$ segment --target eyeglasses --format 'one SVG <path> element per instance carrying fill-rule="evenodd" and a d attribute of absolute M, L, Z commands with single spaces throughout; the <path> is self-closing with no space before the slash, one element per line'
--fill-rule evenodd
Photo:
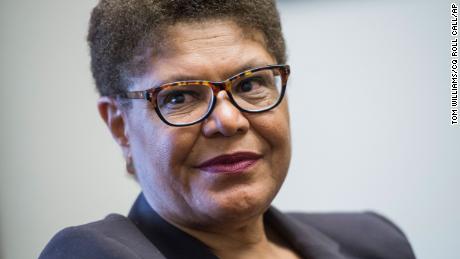
<path fill-rule="evenodd" d="M 285 93 L 287 81 L 290 71 L 289 65 L 271 65 L 247 70 L 222 81 L 217 82 L 196 80 L 190 81 L 182 81 L 169 83 L 143 91 L 139 91 L 127 92 L 115 95 L 116 98 L 127 99 L 144 99 L 150 101 L 161 120 L 168 125 L 180 127 L 192 125 L 202 121 L 210 115 L 215 106 L 217 94 L 221 91 L 226 91 L 231 103 L 241 111 L 248 113 L 261 113 L 272 109 L 280 104 Z"/>

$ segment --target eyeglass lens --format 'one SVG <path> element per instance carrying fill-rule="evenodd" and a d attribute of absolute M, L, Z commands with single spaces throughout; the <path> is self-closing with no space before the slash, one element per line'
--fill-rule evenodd
<path fill-rule="evenodd" d="M 157 106 L 163 118 L 173 125 L 189 124 L 198 121 L 208 114 L 211 108 L 214 97 L 212 87 L 205 85 L 196 84 L 194 85 L 173 85 L 161 90 L 157 96 Z M 278 69 L 274 68 L 263 69 L 231 80 L 231 97 L 240 108 L 247 111 L 260 111 L 269 109 L 277 103 L 281 95 L 282 87 L 282 80 Z"/>

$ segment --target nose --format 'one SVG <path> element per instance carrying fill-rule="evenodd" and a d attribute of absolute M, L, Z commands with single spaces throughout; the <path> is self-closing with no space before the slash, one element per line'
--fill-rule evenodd
<path fill-rule="evenodd" d="M 226 92 L 221 90 L 216 97 L 216 105 L 214 109 L 207 119 L 203 123 L 202 130 L 204 135 L 208 137 L 212 137 L 218 135 L 228 136 L 226 137 L 232 136 L 236 134 L 245 133 L 249 128 L 249 122 L 245 116 L 232 104 Z"/>

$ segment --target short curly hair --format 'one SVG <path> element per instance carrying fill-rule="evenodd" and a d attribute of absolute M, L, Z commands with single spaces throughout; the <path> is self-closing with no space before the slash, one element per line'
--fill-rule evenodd
<path fill-rule="evenodd" d="M 265 47 L 270 54 L 280 63 L 286 63 L 285 44 L 281 28 L 280 18 L 276 6 L 275 0 L 100 0 L 98 4 L 92 11 L 87 39 L 90 48 L 91 60 L 91 68 L 98 92 L 101 96 L 106 96 L 124 92 L 128 90 L 130 79 L 141 75 L 146 72 L 149 67 L 149 60 L 158 53 L 160 44 L 164 41 L 164 30 L 169 26 L 181 22 L 201 22 L 216 19 L 229 19 L 233 21 L 244 30 L 256 30 L 262 33 Z"/>

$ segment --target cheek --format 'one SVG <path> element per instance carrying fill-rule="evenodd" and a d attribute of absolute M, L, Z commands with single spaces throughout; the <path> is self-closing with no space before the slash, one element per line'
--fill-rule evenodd
<path fill-rule="evenodd" d="M 133 123 L 130 132 L 130 137 L 131 149 L 136 168 L 136 172 L 140 183 L 143 189 L 155 190 L 155 193 L 162 193 L 157 190 L 164 190 L 161 192 L 182 192 L 187 186 L 188 182 L 187 175 L 181 173 L 188 155 L 192 150 L 197 138 L 199 135 L 199 127 L 176 128 L 168 126 L 159 120 L 157 121 L 150 116 L 150 121 L 142 120 L 142 123 Z"/>
<path fill-rule="evenodd" d="M 286 102 L 283 102 L 275 109 L 269 112 L 264 113 L 256 115 L 251 118 L 251 125 L 258 134 L 270 145 L 273 150 L 283 150 L 290 149 L 290 144 L 291 140 L 290 129 L 289 115 Z"/>
<path fill-rule="evenodd" d="M 272 167 L 277 169 L 272 172 L 278 177 L 284 177 L 287 171 L 291 157 L 291 141 L 290 128 L 289 115 L 287 106 L 287 102 L 283 101 L 276 109 L 271 112 L 264 113 L 253 117 L 251 125 L 260 137 L 269 145 L 270 153 L 269 161 Z"/>

